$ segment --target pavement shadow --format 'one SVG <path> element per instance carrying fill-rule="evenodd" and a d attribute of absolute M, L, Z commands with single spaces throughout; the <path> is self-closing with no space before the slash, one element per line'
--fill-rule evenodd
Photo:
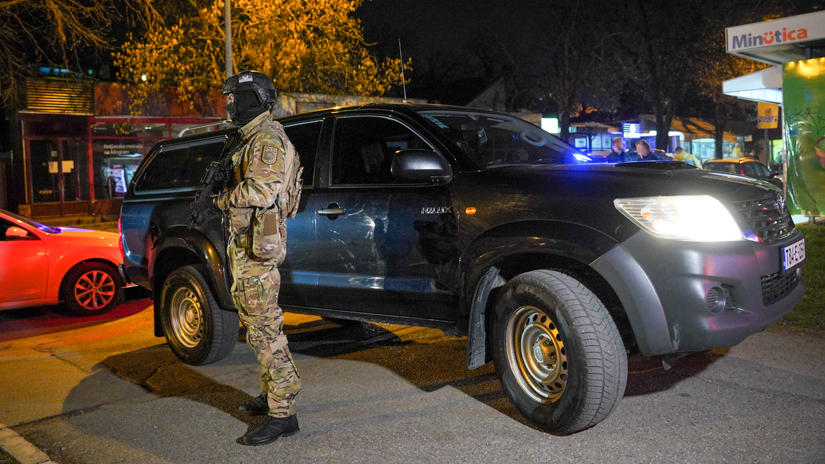
<path fill-rule="evenodd" d="M 433 340 L 405 340 L 388 338 L 379 344 L 362 343 L 357 349 L 338 347 L 320 349 L 316 347 L 304 352 L 311 355 L 359 361 L 379 365 L 394 372 L 423 391 L 430 392 L 446 387 L 452 387 L 475 399 L 524 424 L 536 428 L 522 418 L 509 401 L 498 380 L 493 363 L 489 362 L 481 368 L 471 371 L 466 368 L 466 337 L 453 337 L 439 336 Z M 650 394 L 667 390 L 684 380 L 700 373 L 726 354 L 727 350 L 715 350 L 686 356 L 680 359 L 668 370 L 664 369 L 661 357 L 630 356 L 628 379 L 624 397 Z M 321 332 L 310 332 L 303 335 L 302 342 L 311 344 L 324 340 L 325 334 Z M 296 338 L 290 335 L 290 347 Z M 382 348 L 378 350 L 368 349 L 377 347 Z"/>
<path fill-rule="evenodd" d="M 20 339 L 34 336 L 71 330 L 103 324 L 118 319 L 134 315 L 152 305 L 152 301 L 147 291 L 139 287 L 132 287 L 124 290 L 125 301 L 108 313 L 85 317 L 71 316 L 64 305 L 43 306 L 4 311 L 0 312 L 0 342 Z"/>
<path fill-rule="evenodd" d="M 248 425 L 247 431 L 257 427 L 266 416 L 246 416 L 237 412 L 238 405 L 251 401 L 254 397 L 239 389 L 219 382 L 209 375 L 211 371 L 225 375 L 234 371 L 251 379 L 256 377 L 258 366 L 248 348 L 240 346 L 246 339 L 243 329 L 239 336 L 238 345 L 226 359 L 207 366 L 195 367 L 184 364 L 171 352 L 168 345 L 164 344 L 111 356 L 95 367 L 96 373 L 82 380 L 70 393 L 64 402 L 64 415 L 77 414 L 76 405 L 91 404 L 106 404 L 119 398 L 106 398 L 100 387 L 106 385 L 110 373 L 141 388 L 157 397 L 166 398 L 174 397 L 200 403 L 226 414 Z M 365 350 L 373 347 L 400 344 L 400 339 L 388 330 L 371 324 L 355 324 L 343 326 L 320 320 L 294 325 L 286 325 L 290 349 L 294 352 L 316 357 L 328 357 Z"/>
<path fill-rule="evenodd" d="M 474 371 L 467 370 L 465 362 L 466 337 L 446 337 L 435 331 L 424 329 L 402 338 L 377 324 L 360 323 L 341 326 L 322 320 L 315 321 L 285 326 L 291 351 L 310 357 L 358 361 L 379 366 L 393 372 L 410 384 L 426 392 L 451 387 L 526 426 L 543 431 L 526 421 L 510 403 L 499 383 L 492 362 Z M 75 404 L 117 404 L 117 397 L 102 402 L 99 397 L 113 374 L 160 398 L 178 398 L 208 406 L 208 416 L 227 419 L 227 415 L 246 425 L 248 431 L 260 424 L 264 416 L 252 417 L 239 414 L 236 406 L 254 399 L 248 392 L 220 382 L 221 378 L 230 379 L 233 384 L 247 384 L 254 379 L 258 367 L 251 352 L 242 346 L 243 332 L 237 347 L 229 357 L 210 366 L 193 367 L 181 363 L 164 344 L 108 357 L 97 367 L 99 371 L 81 381 L 65 399 L 64 416 L 78 415 Z M 688 357 L 669 371 L 664 371 L 658 359 L 631 359 L 626 396 L 643 395 L 670 388 L 678 382 L 703 370 L 724 354 L 713 352 Z M 98 424 L 90 424 L 78 417 L 70 422 L 86 434 L 127 443 L 149 454 L 162 451 L 147 448 L 121 430 L 110 430 Z M 191 419 L 186 415 L 205 409 L 188 407 L 185 401 L 169 412 L 172 422 L 185 423 Z M 59 461 L 60 451 L 50 450 Z M 134 393 L 121 398 L 127 400 L 134 397 Z"/>
<path fill-rule="evenodd" d="M 661 357 L 657 356 L 646 358 L 639 356 L 630 357 L 628 361 L 628 380 L 624 395 L 626 397 L 645 395 L 668 390 L 683 380 L 697 375 L 727 354 L 727 349 L 716 350 L 692 354 L 679 359 L 671 368 L 666 370 L 663 365 Z"/>

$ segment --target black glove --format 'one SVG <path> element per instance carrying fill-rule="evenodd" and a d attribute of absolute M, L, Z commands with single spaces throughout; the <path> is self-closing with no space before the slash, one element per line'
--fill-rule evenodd
<path fill-rule="evenodd" d="M 191 209 L 189 226 L 190 230 L 194 226 L 199 226 L 211 219 L 221 214 L 221 210 L 214 204 L 214 195 L 211 188 L 207 185 L 201 192 L 195 201 L 190 204 L 190 211 Z"/>

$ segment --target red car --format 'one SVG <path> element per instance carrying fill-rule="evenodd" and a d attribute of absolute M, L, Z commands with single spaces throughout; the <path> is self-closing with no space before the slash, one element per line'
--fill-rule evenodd
<path fill-rule="evenodd" d="M 62 227 L 52 228 L 0 209 L 0 310 L 56 304 L 64 300 L 72 315 L 87 316 L 105 313 L 116 307 L 121 301 L 122 281 L 117 269 L 122 262 L 122 256 L 119 249 L 119 236 L 113 233 Z"/>

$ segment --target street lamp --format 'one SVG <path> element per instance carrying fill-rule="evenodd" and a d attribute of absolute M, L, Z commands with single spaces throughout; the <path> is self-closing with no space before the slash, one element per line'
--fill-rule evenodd
<path fill-rule="evenodd" d="M 225 68 L 226 78 L 229 78 L 233 74 L 232 53 L 232 42 L 231 19 L 231 0 L 225 0 Z"/>

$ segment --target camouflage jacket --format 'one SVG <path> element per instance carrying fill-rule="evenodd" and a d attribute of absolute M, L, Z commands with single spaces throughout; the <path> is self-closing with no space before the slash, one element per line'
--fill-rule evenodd
<path fill-rule="evenodd" d="M 240 129 L 246 144 L 244 148 L 234 154 L 232 161 L 234 169 L 234 186 L 220 194 L 217 200 L 218 207 L 232 216 L 251 214 L 254 208 L 266 209 L 275 205 L 278 195 L 285 189 L 286 167 L 291 165 L 295 151 L 281 124 L 273 120 L 269 112 L 264 112 Z M 244 234 L 243 221 L 232 221 L 236 233 Z"/>

